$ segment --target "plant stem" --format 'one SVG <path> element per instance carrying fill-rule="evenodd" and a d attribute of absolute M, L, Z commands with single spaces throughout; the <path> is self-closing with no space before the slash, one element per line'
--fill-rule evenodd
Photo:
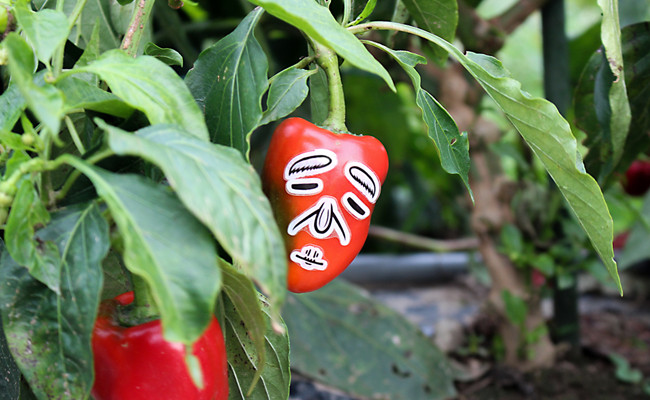
<path fill-rule="evenodd" d="M 60 200 L 64 198 L 67 194 L 76 180 L 77 180 L 82 173 L 76 168 L 68 177 L 64 183 L 61 189 L 56 193 L 55 198 L 56 200 Z M 87 163 L 94 164 L 115 154 L 110 149 L 106 149 L 96 153 L 92 156 L 85 160 Z"/>
<path fill-rule="evenodd" d="M 135 5 L 133 14 L 126 33 L 121 45 L 121 49 L 125 51 L 128 54 L 134 57 L 137 55 L 138 50 L 146 25 L 151 13 L 155 0 L 135 0 L 138 2 Z"/>
<path fill-rule="evenodd" d="M 70 117 L 66 115 L 64 119 L 70 135 L 77 149 L 82 156 L 85 152 L 85 147 L 82 142 L 74 125 Z"/>
<path fill-rule="evenodd" d="M 135 308 L 132 315 L 137 320 L 144 320 L 159 316 L 159 312 L 148 284 L 141 276 L 135 274 L 131 274 L 131 281 L 133 286 L 134 296 L 134 303 Z"/>
<path fill-rule="evenodd" d="M 338 58 L 335 52 L 331 49 L 314 41 L 310 41 L 314 50 L 317 64 L 324 70 L 328 80 L 329 98 L 328 115 L 323 123 L 323 127 L 333 132 L 346 133 L 348 132 L 345 122 L 345 102 L 343 88 L 338 63 Z"/>
<path fill-rule="evenodd" d="M 88 0 L 77 0 L 77 1 L 69 19 L 69 29 L 71 30 L 72 28 L 75 24 L 80 16 L 87 1 Z"/>
<path fill-rule="evenodd" d="M 476 250 L 479 244 L 478 239 L 474 237 L 470 237 L 451 240 L 438 240 L 412 234 L 380 226 L 371 225 L 369 228 L 369 235 L 374 237 L 417 248 L 434 252 L 444 252 L 468 250 Z"/>

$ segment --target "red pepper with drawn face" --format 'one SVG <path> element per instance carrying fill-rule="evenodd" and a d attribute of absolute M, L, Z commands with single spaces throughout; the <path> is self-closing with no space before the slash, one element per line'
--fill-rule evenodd
<path fill-rule="evenodd" d="M 333 133 L 299 118 L 291 118 L 284 121 L 276 128 L 269 147 L 263 170 L 263 180 L 264 190 L 271 202 L 277 221 L 284 236 L 287 252 L 289 256 L 288 289 L 294 292 L 306 292 L 315 290 L 325 285 L 341 273 L 352 261 L 361 249 L 367 237 L 372 212 L 388 170 L 388 157 L 384 147 L 375 137 Z"/>

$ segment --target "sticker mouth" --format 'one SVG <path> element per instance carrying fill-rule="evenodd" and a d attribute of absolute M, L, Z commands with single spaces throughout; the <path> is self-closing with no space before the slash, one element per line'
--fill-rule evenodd
<path fill-rule="evenodd" d="M 307 245 L 301 249 L 292 251 L 290 255 L 290 259 L 302 267 L 303 269 L 312 271 L 313 270 L 324 271 L 327 267 L 328 263 L 323 257 L 323 250 L 317 246 Z"/>

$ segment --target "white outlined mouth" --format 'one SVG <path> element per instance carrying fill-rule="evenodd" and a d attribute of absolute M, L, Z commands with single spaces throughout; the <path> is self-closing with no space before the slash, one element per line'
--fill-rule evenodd
<path fill-rule="evenodd" d="M 290 255 L 290 259 L 301 266 L 304 270 L 315 270 L 322 271 L 326 269 L 328 264 L 326 260 L 323 257 L 323 252 L 321 248 L 313 245 L 305 245 L 300 251 L 296 250 L 293 250 Z"/>
<path fill-rule="evenodd" d="M 344 173 L 349 182 L 366 197 L 373 205 L 377 200 L 380 193 L 380 183 L 375 173 L 367 166 L 359 162 L 351 161 L 346 164 Z"/>
<path fill-rule="evenodd" d="M 294 179 L 321 174 L 331 170 L 337 165 L 338 161 L 336 154 L 330 150 L 324 149 L 317 149 L 312 151 L 306 152 L 292 158 L 286 166 L 284 172 L 284 179 L 287 181 Z"/>

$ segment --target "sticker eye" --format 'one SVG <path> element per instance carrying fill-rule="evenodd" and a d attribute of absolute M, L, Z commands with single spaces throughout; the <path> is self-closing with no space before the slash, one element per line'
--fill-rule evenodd
<path fill-rule="evenodd" d="M 349 162 L 345 168 L 345 176 L 353 185 L 357 189 L 372 203 L 374 204 L 379 196 L 380 190 L 380 184 L 379 180 L 373 171 L 365 165 L 359 162 Z"/>
<path fill-rule="evenodd" d="M 362 220 L 366 218 L 370 215 L 370 211 L 368 207 L 354 194 L 350 192 L 346 192 L 342 197 L 341 201 L 345 209 L 352 215 L 357 219 Z"/>
<path fill-rule="evenodd" d="M 288 181 L 293 179 L 321 174 L 331 170 L 336 166 L 338 161 L 336 154 L 329 150 L 323 149 L 319 149 L 303 153 L 291 159 L 284 169 L 284 179 Z"/>
<path fill-rule="evenodd" d="M 298 196 L 311 195 L 319 193 L 323 190 L 323 183 L 321 179 L 315 178 L 305 178 L 301 179 L 293 179 L 288 181 L 285 186 L 287 193 Z"/>

